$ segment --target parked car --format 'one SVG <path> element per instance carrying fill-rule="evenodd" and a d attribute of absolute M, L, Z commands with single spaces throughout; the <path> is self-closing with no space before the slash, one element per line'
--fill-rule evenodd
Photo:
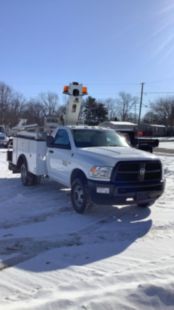
<path fill-rule="evenodd" d="M 3 126 L 0 126 L 0 146 L 7 147 L 9 142 L 9 139 L 6 133 L 5 134 L 5 130 Z"/>

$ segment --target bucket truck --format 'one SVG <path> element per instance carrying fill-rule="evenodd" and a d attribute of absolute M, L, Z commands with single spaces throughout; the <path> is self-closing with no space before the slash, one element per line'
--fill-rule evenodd
<path fill-rule="evenodd" d="M 119 135 L 112 129 L 95 126 L 91 127 L 83 125 L 77 125 L 83 96 L 87 94 L 87 88 L 80 84 L 74 83 L 64 87 L 64 91 L 69 97 L 65 115 L 61 117 L 60 123 L 49 137 L 44 132 L 34 131 L 36 132 L 21 131 L 14 137 L 13 150 L 8 152 L 9 169 L 16 173 L 21 173 L 21 181 L 24 186 L 29 186 L 37 184 L 40 178 L 46 176 L 54 180 L 71 189 L 71 199 L 73 207 L 77 213 L 83 213 L 89 205 L 96 204 L 107 204 L 130 205 L 135 204 L 141 207 L 147 207 L 151 205 L 162 195 L 165 186 L 165 182 L 161 160 L 154 155 L 134 148 L 127 144 L 124 138 Z"/>

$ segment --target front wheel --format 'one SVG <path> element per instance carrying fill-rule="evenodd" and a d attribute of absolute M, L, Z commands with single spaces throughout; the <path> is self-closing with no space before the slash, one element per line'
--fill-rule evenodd
<path fill-rule="evenodd" d="M 145 208 L 147 208 L 151 206 L 155 201 L 151 202 L 145 203 L 142 203 L 138 204 L 138 207 Z"/>
<path fill-rule="evenodd" d="M 72 182 L 71 193 L 71 199 L 73 207 L 77 213 L 84 213 L 85 209 L 88 207 L 90 200 L 89 194 L 88 193 L 86 181 L 81 178 L 77 178 Z"/>

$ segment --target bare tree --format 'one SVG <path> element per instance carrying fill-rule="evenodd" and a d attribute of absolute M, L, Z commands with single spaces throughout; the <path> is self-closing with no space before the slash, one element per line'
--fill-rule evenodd
<path fill-rule="evenodd" d="M 20 113 L 23 105 L 25 101 L 23 97 L 18 93 L 13 91 L 13 89 L 9 86 L 2 82 L 0 82 L 0 123 L 5 125 L 9 127 L 14 126 L 18 121 L 20 117 Z"/>
<path fill-rule="evenodd" d="M 109 98 L 105 100 L 104 103 L 107 109 L 108 113 L 108 118 L 109 120 L 113 120 L 117 118 L 117 111 L 116 104 L 116 100 L 112 98 Z"/>
<path fill-rule="evenodd" d="M 45 116 L 49 115 L 53 115 L 57 114 L 57 113 L 59 106 L 59 99 L 58 95 L 52 92 L 47 92 L 49 93 L 42 93 L 40 94 L 38 99 L 39 101 L 43 106 Z"/>
<path fill-rule="evenodd" d="M 162 124 L 169 126 L 174 126 L 174 97 L 167 97 L 165 98 L 161 98 L 157 99 L 154 103 L 151 104 L 151 111 L 153 114 L 157 122 L 157 123 Z"/>
<path fill-rule="evenodd" d="M 43 126 L 44 122 L 44 117 L 45 113 L 43 105 L 36 99 L 31 99 L 23 105 L 23 106 L 20 116 L 21 114 L 21 118 L 23 118 L 27 119 L 27 123 L 30 124 L 36 123 L 41 126 Z"/>
<path fill-rule="evenodd" d="M 133 115 L 132 114 L 132 111 L 135 106 L 137 103 L 138 98 L 137 97 L 133 97 L 131 94 L 123 92 L 120 92 L 119 94 L 119 98 L 116 99 L 116 106 L 117 116 L 120 120 L 125 121 L 129 120 L 129 114 Z"/>
<path fill-rule="evenodd" d="M 9 105 L 12 98 L 12 90 L 9 86 L 2 82 L 0 82 L 0 122 L 1 124 L 5 124 L 6 122 L 6 115 L 9 108 Z"/>
<path fill-rule="evenodd" d="M 8 112 L 6 116 L 6 122 L 10 128 L 11 127 L 12 127 L 18 123 L 21 117 L 21 112 L 22 114 L 23 107 L 25 103 L 25 100 L 23 96 L 17 93 L 14 93 L 11 100 L 10 101 L 8 107 Z"/>
<path fill-rule="evenodd" d="M 144 116 L 142 120 L 143 120 L 144 123 L 153 124 L 158 124 L 159 122 L 159 118 L 157 114 L 152 111 L 148 111 Z"/>

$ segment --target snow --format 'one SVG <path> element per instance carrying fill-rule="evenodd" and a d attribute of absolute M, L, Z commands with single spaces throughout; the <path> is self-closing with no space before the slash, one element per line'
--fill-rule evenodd
<path fill-rule="evenodd" d="M 1 197 L 0 206 L 1 215 L 0 220 L 0 309 L 6 310 L 42 310 L 48 309 L 97 310 L 170 309 L 174 310 L 174 193 L 173 189 L 174 179 L 174 153 L 160 153 L 160 157 L 164 163 L 166 179 L 166 189 L 162 197 L 149 209 L 141 209 L 134 206 L 130 207 L 126 206 L 96 206 L 83 215 L 76 214 L 71 207 L 70 198 L 70 191 L 53 182 L 46 180 L 36 187 L 23 187 L 17 174 L 13 174 L 7 169 L 6 156 L 6 150 L 0 148 L 0 193 Z M 173 142 L 167 142 L 172 149 Z"/>
<path fill-rule="evenodd" d="M 159 143 L 159 145 L 160 148 L 168 149 L 172 150 L 170 149 L 174 150 L 174 141 L 169 142 L 167 141 L 163 142 L 165 141 Z"/>

